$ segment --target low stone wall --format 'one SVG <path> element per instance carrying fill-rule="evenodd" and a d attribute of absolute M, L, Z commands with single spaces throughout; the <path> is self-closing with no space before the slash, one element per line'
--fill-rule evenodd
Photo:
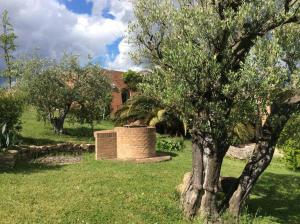
<path fill-rule="evenodd" d="M 9 169 L 14 167 L 16 163 L 18 154 L 18 151 L 16 150 L 7 150 L 9 151 L 0 152 L 0 170 L 5 169 Z"/>
<path fill-rule="evenodd" d="M 25 146 L 19 146 L 16 148 L 18 151 L 18 158 L 21 160 L 28 160 L 32 159 L 51 154 L 63 153 L 67 153 L 78 154 L 85 152 L 94 152 L 95 150 L 95 145 L 91 144 L 80 144 L 66 143 L 62 143 L 60 144 L 53 145 L 37 146 L 33 145 Z"/>

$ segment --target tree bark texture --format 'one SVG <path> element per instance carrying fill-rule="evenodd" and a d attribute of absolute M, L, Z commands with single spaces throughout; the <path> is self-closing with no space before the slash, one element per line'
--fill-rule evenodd
<path fill-rule="evenodd" d="M 50 118 L 51 124 L 53 125 L 54 131 L 55 133 L 62 134 L 63 132 L 64 121 L 65 121 L 67 115 L 70 110 L 71 106 L 71 104 L 68 104 L 59 117 Z"/>
<path fill-rule="evenodd" d="M 229 198 L 229 211 L 232 215 L 237 216 L 240 214 L 242 207 L 259 177 L 269 165 L 273 157 L 274 151 L 281 132 L 292 113 L 297 108 L 290 104 L 284 103 L 285 104 L 273 105 L 271 112 L 262 128 L 262 132 L 260 137 L 256 145 L 253 153 L 250 159 L 247 163 L 239 179 L 239 183 L 236 189 L 232 195 L 226 195 L 227 201 Z"/>
<path fill-rule="evenodd" d="M 221 167 L 224 155 L 228 148 L 228 146 L 221 146 L 217 145 L 211 135 L 202 133 L 195 133 L 195 131 L 192 135 L 193 155 L 192 167 L 192 171 L 185 184 L 182 192 L 181 193 L 181 205 L 184 213 L 187 217 L 192 218 L 198 213 L 204 216 L 216 217 L 218 214 L 216 196 L 216 192 L 217 194 Z"/>
<path fill-rule="evenodd" d="M 293 112 L 299 109 L 300 100 L 300 96 L 295 99 L 291 98 L 287 101 L 272 106 L 271 111 L 264 124 L 261 128 L 261 132 L 252 155 L 239 178 L 228 177 L 224 178 L 220 177 L 220 171 L 224 156 L 229 147 L 220 139 L 213 139 L 211 135 L 196 132 L 192 133 L 193 152 L 192 171 L 186 178 L 181 193 L 181 205 L 184 213 L 187 217 L 192 218 L 198 213 L 205 217 L 209 216 L 213 218 L 217 216 L 228 208 L 229 212 L 235 216 L 239 215 L 244 204 L 255 184 L 260 176 L 269 165 L 273 157 L 274 151 L 281 132 Z M 224 192 L 225 198 L 218 208 L 217 206 L 216 195 L 217 192 Z"/>

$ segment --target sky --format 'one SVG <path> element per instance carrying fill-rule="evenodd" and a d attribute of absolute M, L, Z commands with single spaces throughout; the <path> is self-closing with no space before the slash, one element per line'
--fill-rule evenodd
<path fill-rule="evenodd" d="M 0 14 L 4 9 L 8 10 L 10 20 L 18 37 L 16 41 L 17 45 L 16 55 L 29 54 L 37 50 L 44 57 L 60 58 L 64 51 L 71 53 L 79 54 L 81 62 L 85 63 L 90 54 L 93 58 L 94 62 L 99 63 L 105 68 L 123 71 L 130 69 L 139 69 L 129 58 L 130 46 L 126 37 L 128 24 L 133 18 L 133 10 L 130 0 L 0 0 Z"/>

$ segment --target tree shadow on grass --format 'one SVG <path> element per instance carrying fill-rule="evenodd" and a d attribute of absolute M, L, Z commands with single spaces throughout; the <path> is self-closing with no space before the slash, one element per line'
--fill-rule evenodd
<path fill-rule="evenodd" d="M 60 143 L 63 143 L 63 141 L 52 140 L 50 139 L 37 138 L 25 137 L 22 136 L 18 137 L 21 143 L 21 144 L 28 145 L 39 145 L 37 146 L 44 145 L 52 145 Z"/>
<path fill-rule="evenodd" d="M 18 164 L 13 168 L 5 169 L 0 170 L 0 175 L 4 173 L 19 174 L 17 173 L 28 174 L 42 172 L 52 170 L 60 170 L 64 165 L 48 165 L 39 163 L 23 162 Z"/>
<path fill-rule="evenodd" d="M 179 155 L 173 152 L 167 152 L 158 150 L 157 153 L 157 155 L 162 156 L 167 156 L 168 155 L 172 157 L 176 157 Z"/>
<path fill-rule="evenodd" d="M 64 134 L 69 136 L 76 137 L 92 137 L 93 135 L 93 133 L 92 129 L 85 127 L 80 127 L 76 128 L 64 128 Z"/>
<path fill-rule="evenodd" d="M 300 176 L 295 176 L 287 174 L 286 175 L 280 174 L 269 173 L 265 173 L 261 179 L 258 182 L 254 189 L 253 193 L 256 197 L 249 200 L 248 205 L 249 212 L 253 213 L 254 216 L 258 212 L 259 215 L 266 216 L 273 216 L 278 222 L 283 223 L 300 223 Z"/>

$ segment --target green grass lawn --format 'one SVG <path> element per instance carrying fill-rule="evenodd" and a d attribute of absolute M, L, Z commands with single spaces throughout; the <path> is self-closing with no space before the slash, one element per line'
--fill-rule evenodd
<path fill-rule="evenodd" d="M 18 165 L 14 171 L 0 172 L 0 223 L 118 223 L 190 223 L 181 216 L 178 197 L 174 189 L 181 181 L 183 174 L 191 169 L 191 153 L 190 144 L 187 144 L 186 149 L 175 156 L 171 161 L 154 164 L 139 164 L 111 161 L 94 161 L 94 154 L 85 154 L 82 163 L 62 166 L 50 166 L 34 164 L 28 164 Z M 274 160 L 257 184 L 248 204 L 247 215 L 255 218 L 245 219 L 247 223 L 300 223 L 300 174 L 286 170 L 280 160 Z M 63 135 L 58 138 L 52 134 L 50 129 L 42 123 L 36 122 L 32 113 L 25 113 L 23 119 L 23 136 L 35 142 L 88 141 L 92 141 L 92 137 L 87 137 L 80 138 L 76 135 L 71 136 Z M 238 176 L 243 168 L 244 163 L 240 161 L 225 159 L 221 175 L 228 176 Z M 79 128 L 78 125 L 67 125 L 71 132 Z M 97 128 L 110 128 L 111 124 L 107 122 Z"/>
<path fill-rule="evenodd" d="M 64 142 L 71 142 L 78 143 L 82 142 L 89 143 L 94 143 L 94 138 L 92 134 L 89 126 L 71 122 L 66 121 L 64 127 L 66 134 L 56 135 L 53 130 L 49 124 L 42 121 L 37 121 L 37 113 L 33 108 L 29 107 L 25 111 L 22 116 L 22 129 L 21 133 L 22 137 L 22 143 L 27 144 L 43 145 L 44 144 L 52 144 Z M 94 125 L 95 130 L 102 130 L 109 129 L 113 128 L 113 122 L 104 120 L 99 124 Z"/>

